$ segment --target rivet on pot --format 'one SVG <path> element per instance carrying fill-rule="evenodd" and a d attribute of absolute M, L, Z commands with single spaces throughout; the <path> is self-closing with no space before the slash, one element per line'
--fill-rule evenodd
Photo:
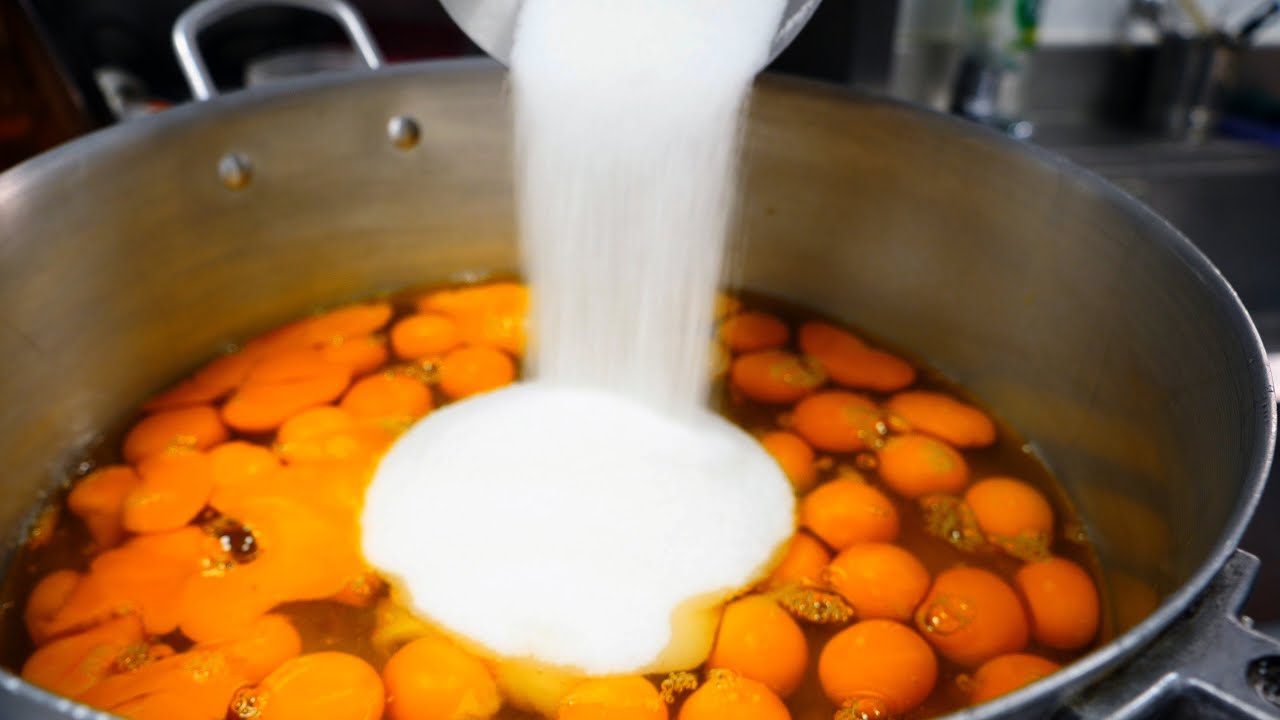
<path fill-rule="evenodd" d="M 416 120 L 408 116 L 400 115 L 392 117 L 388 122 L 387 129 L 388 137 L 393 145 L 402 150 L 409 150 L 416 146 L 420 139 L 420 129 Z"/>
<path fill-rule="evenodd" d="M 227 188 L 233 190 L 240 190 L 247 186 L 252 178 L 252 165 L 248 158 L 238 153 L 228 153 L 219 159 L 217 169 L 219 177 Z"/>

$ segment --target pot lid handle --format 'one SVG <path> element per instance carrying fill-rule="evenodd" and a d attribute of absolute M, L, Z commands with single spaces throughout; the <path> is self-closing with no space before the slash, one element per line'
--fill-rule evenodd
<path fill-rule="evenodd" d="M 365 64 L 371 71 L 380 68 L 384 63 L 382 55 L 362 17 L 348 3 L 341 0 L 201 0 L 190 7 L 179 16 L 172 31 L 172 40 L 177 57 L 196 101 L 205 101 L 217 95 L 217 90 L 199 50 L 198 35 L 209 26 L 225 18 L 251 8 L 266 6 L 284 6 L 310 10 L 330 17 L 342 27 Z"/>

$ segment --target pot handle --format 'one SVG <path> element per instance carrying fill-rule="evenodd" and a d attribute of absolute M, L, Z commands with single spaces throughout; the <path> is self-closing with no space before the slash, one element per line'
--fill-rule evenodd
<path fill-rule="evenodd" d="M 190 7 L 179 16 L 172 31 L 172 43 L 195 100 L 204 101 L 216 96 L 217 91 L 199 49 L 197 40 L 199 33 L 212 24 L 247 9 L 264 6 L 286 6 L 309 10 L 328 16 L 340 24 L 368 68 L 375 71 L 384 64 L 382 55 L 363 19 L 348 3 L 341 0 L 201 0 Z"/>
<path fill-rule="evenodd" d="M 1241 619 L 1239 612 L 1251 589 L 1259 567 L 1258 557 L 1237 549 L 1203 593 L 1171 627 L 1120 669 L 1066 702 L 1054 720 L 1073 718 L 1108 718 L 1112 720 L 1134 720 L 1153 717 L 1197 717 L 1266 719 L 1280 717 L 1280 642 L 1251 628 L 1249 619 Z"/>

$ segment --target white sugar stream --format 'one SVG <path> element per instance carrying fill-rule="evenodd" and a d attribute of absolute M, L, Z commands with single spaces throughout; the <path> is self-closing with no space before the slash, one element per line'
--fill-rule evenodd
<path fill-rule="evenodd" d="M 687 0 L 604 2 L 597 0 L 529 2 L 513 49 L 512 82 L 516 106 L 520 227 L 524 265 L 535 290 L 534 370 L 540 380 L 559 384 L 590 385 L 621 391 L 678 415 L 702 406 L 706 398 L 712 312 L 736 188 L 740 114 L 752 77 L 767 57 L 769 43 L 780 20 L 781 3 L 770 0 Z"/>
<path fill-rule="evenodd" d="M 591 674 L 681 669 L 699 664 L 709 650 L 720 602 L 761 574 L 793 530 L 793 499 L 785 476 L 752 438 L 705 409 L 713 308 L 735 196 L 742 110 L 754 73 L 764 64 L 784 8 L 781 0 L 525 0 L 513 47 L 511 82 L 516 114 L 517 182 L 522 261 L 533 290 L 531 383 L 472 399 L 425 417 L 396 444 L 380 466 L 366 500 L 363 547 L 372 564 L 398 579 L 414 610 L 495 657 L 525 659 Z"/>

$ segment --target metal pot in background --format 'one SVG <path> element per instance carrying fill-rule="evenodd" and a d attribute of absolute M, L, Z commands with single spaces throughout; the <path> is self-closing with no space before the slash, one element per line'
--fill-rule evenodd
<path fill-rule="evenodd" d="M 1263 2 L 1231 32 L 1213 25 L 1213 21 L 1194 3 L 1179 3 L 1182 8 L 1192 10 L 1194 33 L 1190 33 L 1165 20 L 1170 11 L 1167 0 L 1133 0 L 1130 7 L 1136 15 L 1152 22 L 1160 33 L 1145 108 L 1145 125 L 1165 137 L 1203 143 L 1218 124 L 1225 100 L 1238 80 L 1240 57 L 1252 44 L 1257 33 L 1280 16 L 1280 2 Z"/>
<path fill-rule="evenodd" d="M 1243 626 L 1234 615 L 1256 562 L 1235 547 L 1261 491 L 1275 438 L 1275 410 L 1265 353 L 1249 320 L 1227 283 L 1183 236 L 1126 195 L 1055 157 L 957 120 L 816 85 L 764 79 L 754 99 L 748 136 L 739 282 L 843 318 L 920 355 L 996 409 L 1055 471 L 1104 563 L 1114 639 L 1056 675 L 956 717 L 1144 717 L 1178 710 L 1269 718 L 1279 709 L 1254 688 L 1271 677 L 1280 647 Z M 139 400 L 181 376 L 227 343 L 321 305 L 478 271 L 515 269 L 508 124 L 502 72 L 486 63 L 439 63 L 299 81 L 183 107 L 92 135 L 0 176 L 0 356 L 7 359 L 0 381 L 0 455 L 6 459 L 0 532 L 17 543 L 33 510 L 84 447 L 128 417 Z M 86 717 L 86 711 L 2 672 L 0 702 L 6 718 Z M 1153 614 L 1130 618 L 1127 608 L 1146 591 L 1162 599 Z M 16 611 L 0 610 L 0 630 L 21 632 Z"/>
<path fill-rule="evenodd" d="M 1214 128 L 1221 108 L 1223 95 L 1234 74 L 1237 49 L 1220 36 L 1190 37 L 1169 34 L 1162 37 L 1157 51 L 1146 108 L 1146 122 L 1149 128 L 1166 137 L 1197 142 L 1204 141 Z"/>

